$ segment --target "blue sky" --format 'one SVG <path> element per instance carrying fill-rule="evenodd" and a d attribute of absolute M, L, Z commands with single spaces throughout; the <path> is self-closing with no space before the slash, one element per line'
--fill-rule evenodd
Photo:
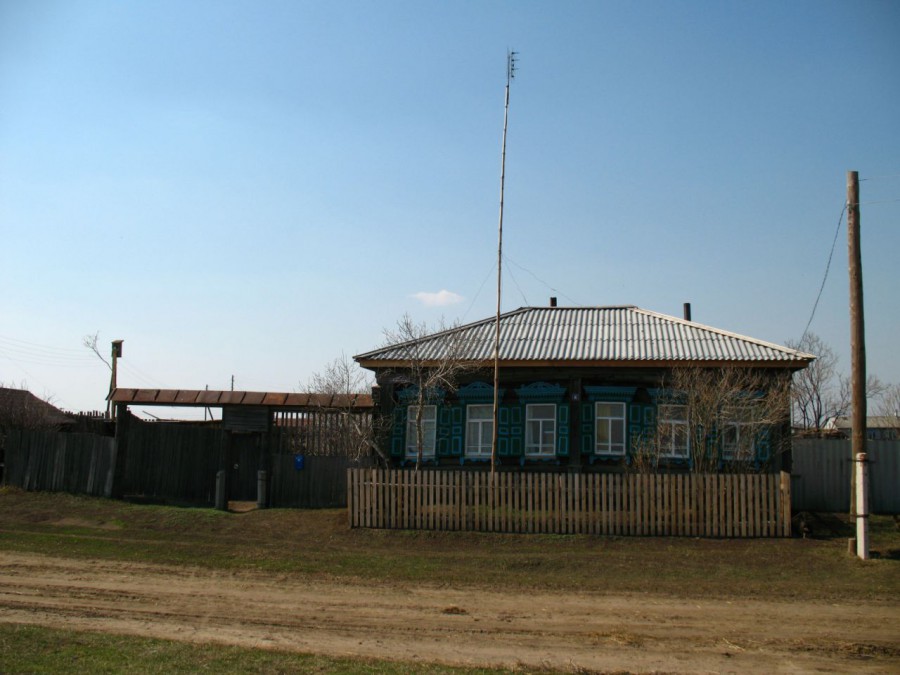
<path fill-rule="evenodd" d="M 564 305 L 631 304 L 677 316 L 688 300 L 698 322 L 777 343 L 799 338 L 811 314 L 844 200 L 847 169 L 860 171 L 869 373 L 900 383 L 898 272 L 900 230 L 900 5 L 896 2 L 503 2 L 53 1 L 0 0 L 0 381 L 21 383 L 71 409 L 102 408 L 109 373 L 81 344 L 83 335 L 99 331 L 105 353 L 112 338 L 125 339 L 120 386 L 181 388 L 235 388 L 294 391 L 335 356 L 372 350 L 405 311 L 420 321 L 473 320 L 492 315 L 506 49 L 520 51 L 518 75 L 512 86 L 507 162 L 503 309 L 546 304 L 552 294 Z M 811 328 L 832 346 L 850 370 L 846 231 L 842 226 L 827 283 Z M 443 305 L 422 302 L 442 291 Z"/>

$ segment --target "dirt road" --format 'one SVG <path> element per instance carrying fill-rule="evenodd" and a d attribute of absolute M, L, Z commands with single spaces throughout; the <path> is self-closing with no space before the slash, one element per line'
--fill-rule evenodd
<path fill-rule="evenodd" d="M 542 666 L 567 670 L 701 672 L 896 672 L 900 671 L 900 609 L 889 606 L 858 606 L 760 599 L 748 601 L 682 600 L 652 595 L 603 595 L 455 590 L 432 586 L 396 585 L 375 587 L 325 580 L 103 561 L 83 561 L 0 551 L 0 621 L 147 636 L 203 643 L 219 643 L 346 656 L 360 656 L 471 665 Z"/>

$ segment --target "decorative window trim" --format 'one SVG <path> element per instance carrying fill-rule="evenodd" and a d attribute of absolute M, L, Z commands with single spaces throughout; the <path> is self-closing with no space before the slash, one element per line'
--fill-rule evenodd
<path fill-rule="evenodd" d="M 438 418 L 436 405 L 430 404 L 423 406 L 423 441 L 422 455 L 423 459 L 434 459 L 436 455 Z M 416 459 L 418 455 L 414 410 L 418 407 L 414 404 L 410 404 L 407 408 L 406 430 L 405 434 L 404 455 L 405 459 Z M 424 415 L 429 408 L 434 411 L 433 425 L 430 431 L 426 428 L 426 422 Z"/>
<path fill-rule="evenodd" d="M 546 382 L 537 382 L 515 389 L 518 399 L 530 403 L 546 402 L 544 403 L 559 403 L 563 402 L 566 390 L 563 386 L 551 384 Z"/>
<path fill-rule="evenodd" d="M 584 389 L 587 395 L 588 400 L 596 402 L 632 402 L 638 387 L 599 386 L 585 386 Z"/>
<path fill-rule="evenodd" d="M 470 404 L 466 406 L 465 447 L 464 451 L 466 459 L 490 459 L 493 441 L 493 411 L 492 406 L 481 403 L 482 404 Z M 477 446 L 478 450 L 474 452 L 471 450 L 470 423 L 477 423 L 481 443 Z M 490 413 L 488 417 L 483 417 L 472 419 L 471 412 L 473 408 L 490 408 Z M 484 427 L 488 427 L 489 433 L 489 437 L 485 447 L 484 431 Z"/>
<path fill-rule="evenodd" d="M 558 435 L 557 422 L 558 409 L 555 403 L 540 402 L 527 404 L 525 414 L 525 433 L 524 456 L 530 459 L 537 458 L 547 458 L 554 459 L 556 455 L 556 448 Z M 552 416 L 530 419 L 530 412 L 539 407 L 553 407 Z M 545 431 L 545 426 L 552 426 L 553 439 L 547 447 L 541 442 Z M 530 431 L 532 422 L 538 422 L 538 436 L 537 443 L 530 443 Z M 531 448 L 538 447 L 536 451 Z"/>
<path fill-rule="evenodd" d="M 474 403 L 492 402 L 494 397 L 494 387 L 482 381 L 476 381 L 459 388 L 456 393 L 458 399 L 465 404 Z M 498 392 L 498 399 L 502 400 L 506 389 L 500 388 Z"/>
<path fill-rule="evenodd" d="M 627 449 L 627 404 L 622 401 L 595 401 L 594 406 L 594 423 L 595 429 L 594 454 L 600 456 L 610 456 L 625 457 Z M 612 437 L 612 422 L 616 420 L 621 421 L 621 442 L 616 442 L 610 441 L 601 449 L 600 433 L 598 427 L 601 421 L 606 421 L 610 428 L 609 432 Z M 620 406 L 621 415 L 613 417 L 601 417 L 599 413 L 599 408 L 601 405 Z"/>
<path fill-rule="evenodd" d="M 426 390 L 424 398 L 426 405 L 431 405 L 443 402 L 446 397 L 446 391 L 439 387 L 434 387 Z M 398 392 L 397 397 L 400 402 L 414 405 L 418 397 L 419 387 L 414 385 L 403 389 Z"/>

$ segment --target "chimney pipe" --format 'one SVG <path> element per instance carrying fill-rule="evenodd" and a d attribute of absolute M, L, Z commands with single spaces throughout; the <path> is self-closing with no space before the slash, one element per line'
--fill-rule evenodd
<path fill-rule="evenodd" d="M 550 307 L 554 308 L 557 307 L 557 298 L 555 297 L 550 297 Z"/>
<path fill-rule="evenodd" d="M 685 321 L 691 321 L 691 303 L 684 303 L 683 308 L 683 316 Z"/>

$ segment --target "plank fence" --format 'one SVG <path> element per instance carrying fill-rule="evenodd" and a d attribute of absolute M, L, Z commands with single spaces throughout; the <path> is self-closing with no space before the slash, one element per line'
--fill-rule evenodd
<path fill-rule="evenodd" d="M 676 475 L 625 474 L 515 473 L 420 470 L 348 469 L 348 515 L 351 528 L 453 530 L 492 532 L 653 536 L 734 537 L 785 537 L 791 534 L 790 482 L 788 474 L 698 474 Z"/>
<path fill-rule="evenodd" d="M 112 489 L 112 474 L 115 458 L 115 442 L 113 438 L 86 433 L 59 433 L 55 431 L 33 430 L 11 430 L 7 436 L 4 483 L 27 490 L 46 490 L 108 497 Z"/>

